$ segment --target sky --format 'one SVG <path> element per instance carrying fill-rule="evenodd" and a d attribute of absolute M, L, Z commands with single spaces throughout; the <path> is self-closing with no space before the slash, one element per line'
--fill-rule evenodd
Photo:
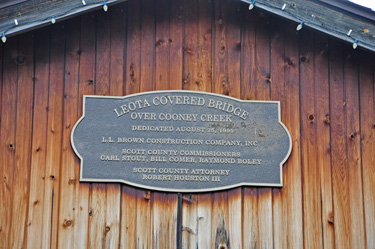
<path fill-rule="evenodd" d="M 375 0 L 350 0 L 350 1 L 360 5 L 362 5 L 366 7 L 370 8 L 375 11 Z"/>

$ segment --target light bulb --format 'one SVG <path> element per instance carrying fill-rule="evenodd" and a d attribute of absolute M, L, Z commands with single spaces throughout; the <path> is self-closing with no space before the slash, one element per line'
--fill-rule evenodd
<path fill-rule="evenodd" d="M 55 24 L 56 21 L 55 16 L 52 16 L 51 19 L 51 23 L 54 24 Z"/>
<path fill-rule="evenodd" d="M 15 25 L 17 26 L 19 24 L 17 19 L 14 19 Z"/>
<path fill-rule="evenodd" d="M 105 0 L 104 2 L 103 9 L 106 13 L 108 10 L 108 6 Z"/>
<path fill-rule="evenodd" d="M 353 44 L 353 49 L 356 49 L 358 46 L 358 40 L 356 39 Z"/>
<path fill-rule="evenodd" d="M 256 1 L 252 1 L 249 6 L 249 10 L 252 10 L 253 9 L 255 5 L 254 6 L 255 2 Z"/>
<path fill-rule="evenodd" d="M 304 24 L 304 21 L 303 21 L 297 26 L 296 30 L 298 31 L 302 29 Z"/>
<path fill-rule="evenodd" d="M 85 0 L 82 0 L 82 4 L 85 5 L 86 5 L 86 4 Z"/>
<path fill-rule="evenodd" d="M 3 43 L 5 43 L 7 39 L 5 35 L 5 32 L 4 34 L 3 32 L 2 37 L 1 39 Z"/>

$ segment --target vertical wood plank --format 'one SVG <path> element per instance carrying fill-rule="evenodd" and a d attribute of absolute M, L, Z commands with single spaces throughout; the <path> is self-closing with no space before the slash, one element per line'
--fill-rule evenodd
<path fill-rule="evenodd" d="M 64 93 L 63 115 L 62 140 L 61 171 L 60 172 L 61 176 L 60 183 L 60 194 L 59 213 L 58 248 L 74 248 L 74 244 L 76 239 L 87 245 L 87 238 L 78 238 L 75 227 L 80 226 L 78 210 L 80 208 L 78 204 L 80 199 L 79 187 L 79 177 L 76 173 L 79 167 L 79 163 L 70 145 L 70 139 L 71 131 L 78 118 L 77 108 L 78 104 L 78 86 L 79 64 L 79 53 L 80 27 L 76 23 L 77 19 L 71 19 L 65 23 L 66 33 L 66 45 L 65 60 Z"/>
<path fill-rule="evenodd" d="M 125 69 L 124 65 L 125 47 L 126 32 L 125 11 L 125 6 L 122 4 L 115 8 L 111 8 L 108 14 L 110 15 L 111 29 L 110 41 L 111 45 L 110 66 L 110 96 L 124 96 L 124 83 Z M 118 248 L 120 244 L 121 201 L 121 184 L 107 184 L 107 205 L 108 207 L 106 213 L 106 225 L 105 229 L 106 233 L 106 241 L 105 243 L 107 248 Z"/>
<path fill-rule="evenodd" d="M 171 41 L 170 36 L 170 31 L 169 27 L 170 23 L 169 16 L 169 0 L 156 0 L 156 6 L 155 11 L 156 15 L 155 36 L 155 62 L 156 66 L 155 84 L 156 89 L 161 90 L 168 90 L 170 83 L 169 70 L 171 66 L 170 63 L 170 45 Z"/>
<path fill-rule="evenodd" d="M 125 65 L 124 61 L 126 53 L 126 17 L 125 15 L 126 7 L 123 3 L 113 8 L 111 8 L 109 12 L 111 25 L 111 41 L 111 52 L 110 59 L 111 57 L 110 68 L 110 96 L 124 96 L 125 76 Z"/>
<path fill-rule="evenodd" d="M 227 66 L 226 62 L 227 58 L 227 39 L 226 35 L 227 25 L 227 16 L 226 9 L 225 0 L 220 0 L 215 2 L 214 7 L 215 14 L 214 18 L 214 22 L 213 49 L 213 60 L 212 58 L 213 66 L 213 77 L 212 92 L 220 94 L 227 95 L 230 93 L 228 86 L 227 77 Z"/>
<path fill-rule="evenodd" d="M 48 92 L 50 56 L 50 30 L 42 29 L 35 32 L 35 75 L 34 98 L 34 107 L 33 122 L 30 171 L 30 180 L 27 222 L 26 236 L 27 248 L 42 248 L 42 236 L 41 229 L 43 232 L 43 224 L 44 208 L 43 210 L 45 182 L 50 180 L 45 174 L 46 170 L 47 121 L 48 117 Z"/>
<path fill-rule="evenodd" d="M 358 64 L 359 64 L 357 51 L 349 50 L 347 55 L 344 59 L 344 78 L 345 94 L 346 138 L 348 162 L 347 168 L 348 172 L 348 191 L 350 214 L 350 248 L 365 248 L 365 234 L 363 206 L 362 177 L 360 146 L 359 102 L 359 71 Z"/>
<path fill-rule="evenodd" d="M 285 121 L 285 71 L 285 33 L 283 23 L 278 19 L 271 19 L 271 42 L 270 47 L 271 53 L 270 57 L 271 73 L 270 77 L 271 89 L 271 98 L 275 101 L 280 101 L 281 109 L 281 121 Z M 283 197 L 285 190 L 284 188 L 274 188 L 272 192 L 273 220 L 274 248 L 287 248 L 287 208 L 285 208 L 287 205 L 286 201 Z M 283 182 L 286 183 L 286 174 L 283 173 Z M 283 172 L 285 169 L 283 165 Z"/>
<path fill-rule="evenodd" d="M 197 90 L 198 85 L 193 83 L 197 81 L 198 66 L 197 62 L 198 58 L 198 22 L 198 1 L 183 1 L 183 9 L 184 7 L 183 16 L 183 29 L 184 33 L 183 40 L 183 60 L 182 83 L 182 88 L 185 90 Z M 182 248 L 186 249 L 199 247 L 198 239 L 201 231 L 198 228 L 198 195 L 184 194 L 182 197 L 182 206 L 181 210 L 182 214 Z M 207 244 L 205 248 L 209 248 Z"/>
<path fill-rule="evenodd" d="M 255 17 L 254 13 L 250 12 L 245 12 L 245 16 L 242 22 L 242 47 L 241 51 L 242 55 L 241 60 L 241 98 L 248 100 L 254 100 L 256 91 L 255 90 L 254 82 L 255 68 L 255 26 Z"/>
<path fill-rule="evenodd" d="M 3 67 L 4 53 L 3 49 L 5 45 L 6 44 L 1 44 L 0 47 L 0 103 L 2 103 L 2 96 L 3 78 Z M 2 227 L 1 225 L 4 218 L 2 216 L 1 218 L 2 215 L 6 216 L 6 215 L 3 209 L 3 205 L 1 202 L 0 206 L 0 237 L 2 240 Z M 3 200 L 3 195 L 4 183 L 1 183 L 0 186 L 0 199 Z M 0 172 L 0 179 L 4 179 L 3 174 L 3 170 L 1 167 Z M 4 145 L 2 144 L 2 140 L 0 140 L 0 155 L 2 155 L 1 152 L 2 148 Z M 0 121 L 0 139 L 2 138 L 1 135 L 1 118 Z M 2 109 L 0 106 L 0 116 L 2 116 Z M 4 240 L 0 245 L 2 247 L 5 245 L 1 244 L 5 242 Z"/>
<path fill-rule="evenodd" d="M 149 21 L 153 21 L 155 19 L 145 12 L 145 19 L 141 19 L 141 15 L 143 15 L 143 8 L 144 4 L 148 6 L 148 10 L 152 9 L 153 5 L 149 5 L 150 1 L 145 2 L 133 1 L 128 1 L 128 7 L 127 48 L 127 57 L 126 90 L 126 94 L 138 93 L 141 89 L 143 91 L 146 89 L 151 90 L 150 85 L 151 81 L 145 81 L 145 75 L 150 75 L 149 66 L 152 65 L 154 56 L 153 53 L 143 51 L 149 47 L 143 44 L 143 41 L 154 41 L 154 38 L 150 40 L 150 31 L 152 35 L 154 27 Z M 149 191 L 135 189 L 135 201 L 136 205 L 135 218 L 135 225 L 130 227 L 130 229 L 134 229 L 134 241 L 130 237 L 125 243 L 135 244 L 135 248 L 146 248 L 151 247 L 151 225 L 150 221 L 151 217 L 150 204 L 151 195 Z M 150 56 L 151 55 L 152 60 L 144 61 L 145 66 L 141 68 L 141 60 L 143 65 L 144 56 Z M 126 217 L 131 220 L 132 210 L 126 209 Z M 153 74 L 151 74 L 148 79 L 154 79 Z M 150 47 L 153 51 L 154 44 Z M 142 22 L 148 20 L 146 24 Z M 133 232 L 129 230 L 128 234 Z M 144 39 L 145 35 L 148 39 Z"/>
<path fill-rule="evenodd" d="M 181 210 L 182 214 L 182 248 L 197 248 L 198 244 L 197 240 L 200 235 L 201 230 L 198 230 L 198 226 L 199 220 L 197 210 L 198 206 L 197 204 L 198 200 L 197 199 L 197 195 L 187 194 L 182 196 L 182 201 L 183 201 Z"/>
<path fill-rule="evenodd" d="M 95 15 L 91 14 L 88 14 L 81 17 L 80 23 L 81 29 L 80 37 L 79 60 L 79 75 L 77 115 L 79 119 L 83 113 L 83 95 L 85 94 L 89 95 L 94 93 L 95 65 L 95 47 L 96 41 L 95 37 L 96 33 L 95 28 Z M 87 240 L 89 233 L 89 212 L 90 190 L 90 184 L 78 182 L 80 192 L 79 207 L 77 211 L 79 220 L 74 228 L 74 232 L 78 238 L 86 238 L 84 239 L 76 239 L 74 242 L 74 248 L 84 248 L 88 244 Z M 80 175 L 80 166 L 75 169 L 75 174 L 78 178 Z"/>
<path fill-rule="evenodd" d="M 105 237 L 106 233 L 105 226 L 105 219 L 106 209 L 107 205 L 106 184 L 93 183 L 92 186 L 92 191 L 90 201 L 90 209 L 89 232 L 89 248 L 93 248 L 97 247 L 101 248 L 105 248 L 105 242 L 106 238 Z"/>
<path fill-rule="evenodd" d="M 176 248 L 177 243 L 176 239 L 177 209 L 177 195 L 169 193 L 156 192 L 153 193 L 152 206 L 152 248 Z"/>
<path fill-rule="evenodd" d="M 155 2 L 150 0 L 146 2 L 142 2 L 139 12 L 142 13 L 142 17 L 146 17 L 145 20 L 131 19 L 135 24 L 133 25 L 141 24 L 141 30 L 136 32 L 141 32 L 142 38 L 141 40 L 136 39 L 137 45 L 134 61 L 136 61 L 135 65 L 139 65 L 139 69 L 135 71 L 139 73 L 138 81 L 133 82 L 139 84 L 138 88 L 142 91 L 146 90 L 155 90 L 156 81 L 155 80 L 155 28 Z M 150 191 L 140 190 L 142 189 L 136 189 L 137 200 L 136 233 L 136 244 L 137 248 L 152 248 L 152 231 L 154 225 L 152 219 L 152 211 L 151 209 L 153 196 Z M 144 56 L 150 56 L 150 58 L 145 61 L 145 66 L 143 66 Z M 135 9 L 138 13 L 138 4 Z M 141 56 L 141 60 L 138 61 L 139 56 Z M 145 11 L 142 7 L 146 7 Z M 148 67 L 146 63 L 150 63 Z M 128 80 L 126 84 L 130 84 Z M 140 47 L 140 52 L 137 48 Z M 135 94 L 135 91 L 131 92 Z"/>
<path fill-rule="evenodd" d="M 231 0 L 226 2 L 227 16 L 227 49 L 228 77 L 227 75 L 228 83 L 228 91 L 229 95 L 236 98 L 240 98 L 241 72 L 241 50 L 242 46 L 241 41 L 241 18 L 243 14 L 243 5 L 239 2 Z M 230 239 L 230 248 L 242 248 L 242 188 L 237 188 L 228 191 L 228 235 Z"/>
<path fill-rule="evenodd" d="M 331 168 L 330 145 L 330 120 L 329 97 L 329 76 L 328 67 L 329 61 L 328 57 L 329 51 L 328 42 L 328 38 L 321 34 L 315 34 L 315 46 L 314 50 L 315 58 L 315 68 L 314 72 L 315 86 L 317 136 L 316 145 L 317 143 L 317 164 L 319 164 L 321 196 L 321 209 L 322 231 L 323 248 L 327 249 L 330 248 L 334 248 L 334 234 L 333 225 L 331 222 L 331 217 L 333 217 L 332 186 Z"/>
<path fill-rule="evenodd" d="M 166 90 L 171 89 L 171 84 L 170 71 L 178 71 L 182 61 L 175 61 L 175 64 L 171 64 L 170 51 L 171 44 L 173 41 L 170 35 L 170 27 L 171 23 L 170 0 L 156 0 L 155 17 L 156 21 L 155 30 L 156 28 L 155 35 L 156 39 L 155 44 L 155 84 L 156 90 Z M 152 218 L 152 248 L 175 248 L 177 245 L 176 235 L 177 231 L 177 194 L 173 193 L 168 194 L 164 193 L 154 192 L 152 196 L 151 214 Z M 176 88 L 181 89 L 180 84 L 172 83 Z"/>
<path fill-rule="evenodd" d="M 342 45 L 332 41 L 330 47 L 330 62 L 329 66 L 330 74 L 330 94 L 331 124 L 331 144 L 332 148 L 331 152 L 332 160 L 332 174 L 334 217 L 335 245 L 336 248 L 350 248 L 350 221 L 350 217 L 348 183 L 348 177 L 347 166 L 348 160 L 347 155 L 345 117 L 345 106 L 343 78 L 343 49 Z"/>
<path fill-rule="evenodd" d="M 137 207 L 137 196 L 136 189 L 132 187 L 123 185 L 121 192 L 121 202 L 120 225 L 121 223 L 120 232 L 120 248 L 136 248 L 136 243 L 137 236 L 136 231 L 137 221 L 136 223 L 138 210 Z M 132 58 L 128 55 L 133 51 L 128 51 L 129 47 L 128 45 L 129 41 L 128 38 L 130 34 L 129 30 L 131 26 L 132 19 L 126 18 L 128 15 L 129 4 L 125 2 L 124 7 L 124 20 L 126 24 L 124 32 L 124 49 L 126 52 L 124 55 L 124 78 L 125 84 L 124 88 L 126 93 L 129 94 L 132 92 L 127 92 L 127 90 L 131 90 L 135 88 L 128 88 L 128 74 L 127 70 L 128 63 L 128 59 Z M 136 10 L 139 11 L 139 9 Z"/>
<path fill-rule="evenodd" d="M 140 76 L 140 92 L 155 90 L 155 51 L 155 12 L 155 0 L 141 0 L 141 8 L 142 18 L 141 20 L 135 19 L 129 19 L 129 22 L 134 22 L 136 23 L 131 25 L 139 25 L 138 20 L 140 23 L 141 28 L 140 33 L 140 63 L 141 61 L 140 67 L 142 72 Z M 135 10 L 133 6 L 132 11 L 139 11 L 138 6 Z M 127 54 L 132 53 L 128 49 Z"/>
<path fill-rule="evenodd" d="M 255 47 L 256 45 L 255 57 L 254 84 L 256 88 L 256 92 L 255 96 L 257 100 L 267 100 L 271 99 L 270 92 L 270 31 L 268 17 L 258 12 L 256 19 L 257 24 L 256 26 Z M 272 201 L 272 188 L 258 188 L 258 199 L 259 236 L 260 248 L 272 248 L 273 246 Z"/>
<path fill-rule="evenodd" d="M 200 6 L 196 0 L 190 1 L 186 0 L 188 1 L 184 1 L 184 29 L 183 52 L 183 61 L 184 65 L 183 70 L 183 89 L 192 90 L 199 90 L 198 69 L 198 58 L 199 54 L 198 49 L 198 32 L 199 24 L 198 15 Z"/>
<path fill-rule="evenodd" d="M 49 215 L 43 215 L 42 248 L 57 248 L 58 238 L 58 231 L 60 224 L 59 220 L 60 180 L 60 174 L 62 147 L 62 136 L 63 100 L 64 78 L 65 52 L 65 32 L 63 24 L 57 24 L 51 27 L 51 42 L 49 82 L 48 116 L 47 135 L 47 144 L 46 148 L 47 152 L 46 159 L 46 177 L 49 179 L 45 182 L 44 197 L 44 205 L 43 207 L 44 213 Z"/>
<path fill-rule="evenodd" d="M 255 100 L 255 86 L 254 82 L 255 60 L 255 13 L 245 12 L 245 16 L 242 22 L 242 47 L 241 54 L 242 52 L 241 63 L 241 90 L 240 94 L 242 99 L 251 100 Z M 242 232 L 243 240 L 243 248 L 257 248 L 260 244 L 259 235 L 258 212 L 258 188 L 253 188 L 245 187 L 243 191 L 243 228 Z"/>
<path fill-rule="evenodd" d="M 170 31 L 169 38 L 170 45 L 169 58 L 169 63 L 171 66 L 171 70 L 169 71 L 170 83 L 169 88 L 172 90 L 178 90 L 182 89 L 182 85 L 183 55 L 183 50 L 182 46 L 183 40 L 183 1 L 174 1 L 172 0 L 169 2 L 170 6 L 170 23 L 169 27 Z"/>
<path fill-rule="evenodd" d="M 301 168 L 301 149 L 300 144 L 301 140 L 300 135 L 300 113 L 299 106 L 300 102 L 299 95 L 299 64 L 298 60 L 299 54 L 299 42 L 298 35 L 293 24 L 287 24 L 285 27 L 285 37 L 287 37 L 285 44 L 285 60 L 284 64 L 285 70 L 285 103 L 282 107 L 282 110 L 285 114 L 283 122 L 290 132 L 292 140 L 292 151 L 288 161 L 284 164 L 283 169 L 285 177 L 284 185 L 282 194 L 286 201 L 283 204 L 284 210 L 287 210 L 287 244 L 292 248 L 303 248 L 303 226 L 302 222 L 303 218 L 302 199 L 302 186 L 301 179 L 302 175 Z"/>
<path fill-rule="evenodd" d="M 152 248 L 152 242 L 151 233 L 153 228 L 153 224 L 151 221 L 151 195 L 150 191 L 140 190 L 142 189 L 136 189 L 136 208 L 137 212 L 136 217 L 136 248 Z"/>
<path fill-rule="evenodd" d="M 201 194 L 197 196 L 198 201 L 197 214 L 198 214 L 197 219 L 197 230 L 198 234 L 197 238 L 198 248 L 210 248 L 211 244 L 213 243 L 211 239 L 212 219 L 211 211 L 212 209 L 212 195 L 211 193 L 207 193 L 205 194 Z"/>
<path fill-rule="evenodd" d="M 205 0 L 198 1 L 184 1 L 184 57 L 183 80 L 183 89 L 188 90 L 193 90 L 210 91 L 212 82 L 212 55 L 211 51 L 212 45 L 212 20 L 211 11 L 213 6 L 213 2 Z M 210 248 L 212 243 L 211 239 L 212 207 L 212 194 L 209 193 L 205 194 L 202 193 L 193 195 L 187 194 L 183 196 L 182 211 L 183 215 L 182 220 L 183 229 L 182 234 L 182 248 Z"/>
<path fill-rule="evenodd" d="M 261 100 L 270 100 L 270 82 L 271 84 L 270 77 L 270 32 L 269 17 L 263 12 L 261 11 L 253 14 L 257 15 L 255 20 L 256 22 L 255 47 L 255 52 L 254 77 L 255 90 L 256 96 L 255 94 L 256 99 Z"/>
<path fill-rule="evenodd" d="M 5 212 L 3 201 L 0 204 L 0 237 L 1 241 L 0 244 L 0 248 L 6 247 L 5 246 L 5 240 L 3 237 L 4 232 L 3 231 L 3 225 L 5 224 L 4 220 L 7 215 Z M 4 53 L 3 49 L 5 44 L 1 44 L 0 47 L 0 103 L 2 103 L 2 99 L 3 73 L 3 67 Z M 0 179 L 4 179 L 4 181 L 0 185 L 0 200 L 6 199 L 4 197 L 3 199 L 5 185 L 5 179 L 3 173 L 3 169 L 1 167 L 0 172 Z M 1 118 L 0 120 L 0 155 L 2 155 L 2 148 L 4 147 L 2 138 L 1 133 L 2 128 L 1 127 Z M 0 116 L 2 116 L 2 109 L 0 106 Z"/>
<path fill-rule="evenodd" d="M 213 193 L 212 210 L 212 218 L 211 223 L 212 221 L 211 240 L 211 248 L 230 248 L 231 243 L 228 230 L 229 221 L 228 208 L 228 191 L 217 192 Z"/>
<path fill-rule="evenodd" d="M 100 95 L 108 95 L 110 91 L 109 74 L 110 70 L 110 66 L 111 45 L 110 41 L 111 35 L 110 37 L 111 31 L 110 16 L 107 12 L 101 11 L 96 13 L 97 17 L 96 28 L 97 32 L 96 47 L 96 69 L 95 90 L 95 94 Z"/>
<path fill-rule="evenodd" d="M 236 188 L 228 191 L 228 215 L 229 219 L 228 230 L 230 241 L 231 248 L 242 248 L 242 217 L 243 219 L 242 212 L 242 188 Z"/>
<path fill-rule="evenodd" d="M 375 96 L 374 61 L 373 55 L 369 55 L 362 52 L 360 58 L 360 69 L 359 73 L 360 85 L 360 118 L 361 140 L 361 145 L 363 186 L 364 212 L 366 232 L 366 245 L 368 249 L 375 245 L 375 167 L 374 169 L 375 161 L 375 157 L 374 153 L 375 149 Z"/>
<path fill-rule="evenodd" d="M 135 233 L 137 224 L 136 221 L 137 214 L 136 197 L 136 191 L 134 188 L 127 186 L 122 186 L 121 207 L 121 220 L 120 247 L 121 249 L 130 248 L 136 248 L 136 235 Z"/>
<path fill-rule="evenodd" d="M 299 61 L 300 61 L 300 103 L 301 117 L 300 121 L 301 129 L 301 146 L 302 172 L 303 200 L 304 244 L 304 248 L 323 248 L 322 240 L 321 206 L 321 193 L 319 181 L 320 172 L 317 163 L 317 142 L 316 111 L 314 79 L 314 63 L 313 44 L 314 38 L 311 32 L 308 33 L 300 32 L 301 36 L 300 42 L 301 42 Z"/>
<path fill-rule="evenodd" d="M 198 16 L 199 20 L 198 27 L 198 80 L 199 84 L 197 90 L 204 91 L 211 91 L 212 85 L 212 42 L 213 44 L 212 36 L 212 32 L 213 26 L 212 21 L 212 14 L 213 2 L 209 0 L 198 0 L 199 7 L 198 12 Z"/>
<path fill-rule="evenodd" d="M 272 192 L 270 188 L 260 188 L 258 191 L 258 215 L 259 223 L 258 221 L 259 229 L 259 244 L 260 248 L 272 248 L 273 246 L 273 227 L 272 220 L 273 222 L 272 211 Z"/>
<path fill-rule="evenodd" d="M 135 93 L 139 92 L 142 87 L 141 76 L 140 72 L 141 68 L 141 62 L 140 58 L 141 50 L 141 1 L 128 1 L 127 24 L 127 30 L 126 67 L 126 80 L 125 93 L 128 94 Z"/>
<path fill-rule="evenodd" d="M 0 227 L 1 225 L 0 238 L 1 248 L 9 248 L 9 241 L 11 221 L 11 208 L 10 210 L 12 200 L 13 176 L 13 169 L 15 161 L 15 142 L 16 120 L 17 87 L 17 65 L 13 62 L 18 52 L 18 37 L 9 39 L 7 44 L 3 45 L 4 49 L 2 84 L 1 121 L 0 134 L 1 148 L 0 155 L 2 159 L 0 170 L 1 172 L 1 188 L 0 217 Z"/>
<path fill-rule="evenodd" d="M 213 73 L 212 92 L 220 94 L 229 95 L 230 91 L 228 80 L 228 55 L 227 18 L 227 9 L 226 0 L 214 2 L 214 16 L 213 49 L 212 61 L 213 63 Z M 226 191 L 222 191 L 213 193 L 212 207 L 211 234 L 211 247 L 216 248 L 226 248 L 230 247 L 229 227 L 228 192 Z"/>
<path fill-rule="evenodd" d="M 95 95 L 109 95 L 110 91 L 110 59 L 111 51 L 110 34 L 111 30 L 110 17 L 107 12 L 102 11 L 96 13 L 96 28 L 97 32 L 96 41 L 96 51 L 95 74 Z M 92 247 L 104 248 L 106 244 L 106 237 L 109 231 L 106 230 L 106 215 L 107 209 L 117 208 L 107 205 L 107 184 L 93 183 L 90 204 L 90 210 L 91 214 L 89 222 L 89 247 L 94 248 Z"/>
<path fill-rule="evenodd" d="M 24 247 L 26 243 L 25 238 L 25 229 L 28 204 L 28 196 L 30 169 L 31 143 L 32 120 L 33 96 L 33 91 L 34 83 L 33 79 L 34 75 L 34 62 L 33 58 L 34 54 L 34 43 L 33 34 L 29 32 L 20 36 L 18 57 L 16 59 L 16 63 L 18 63 L 18 86 L 17 91 L 16 130 L 15 153 L 15 164 L 13 170 L 13 179 L 12 202 L 11 208 L 12 210 L 11 224 L 9 232 L 9 248 L 19 248 Z"/>
<path fill-rule="evenodd" d="M 243 197 L 243 229 L 242 233 L 243 239 L 243 248 L 259 248 L 260 242 L 259 238 L 258 209 L 258 192 L 256 188 L 251 188 L 247 187 L 242 191 L 244 192 Z"/>
<path fill-rule="evenodd" d="M 227 69 L 228 67 L 227 75 L 228 81 L 226 87 L 229 95 L 236 98 L 240 98 L 241 66 L 241 51 L 242 47 L 241 38 L 241 18 L 244 13 L 243 4 L 237 1 L 233 0 L 229 0 L 226 2 L 227 18 L 226 23 L 227 51 L 226 49 L 227 57 Z"/>

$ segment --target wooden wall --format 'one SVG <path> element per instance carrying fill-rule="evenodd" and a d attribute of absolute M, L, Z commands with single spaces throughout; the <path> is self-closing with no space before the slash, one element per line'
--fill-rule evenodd
<path fill-rule="evenodd" d="M 0 116 L 0 248 L 240 248 L 360 248 L 375 249 L 375 53 L 353 50 L 350 46 L 305 28 L 296 33 L 296 24 L 257 10 L 248 11 L 248 6 L 235 0 L 130 0 L 125 3 L 111 7 L 107 13 L 100 10 L 8 39 L 7 43 L 0 46 Z M 281 188 L 238 188 L 227 191 L 197 194 L 181 194 L 147 191 L 120 184 L 79 183 L 79 162 L 70 145 L 70 134 L 73 126 L 82 113 L 82 94 L 125 95 L 144 91 L 165 89 L 185 89 L 213 92 L 248 100 L 281 100 L 282 122 L 289 128 L 293 141 L 293 152 L 284 167 L 283 175 L 285 186 Z"/>

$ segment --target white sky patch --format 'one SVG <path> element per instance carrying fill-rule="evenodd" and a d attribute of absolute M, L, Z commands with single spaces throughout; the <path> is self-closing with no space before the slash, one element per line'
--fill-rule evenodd
<path fill-rule="evenodd" d="M 370 8 L 375 11 L 375 0 L 350 0 L 350 1 L 359 5 L 360 5 Z"/>

